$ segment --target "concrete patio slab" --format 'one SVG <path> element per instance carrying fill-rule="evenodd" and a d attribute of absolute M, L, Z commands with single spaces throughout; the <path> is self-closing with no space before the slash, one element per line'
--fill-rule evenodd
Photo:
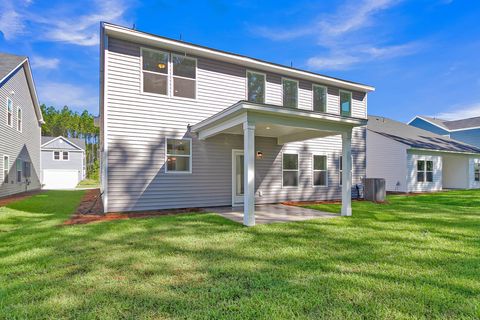
<path fill-rule="evenodd" d="M 256 224 L 264 224 L 282 222 L 302 221 L 311 219 L 322 218 L 329 218 L 338 217 L 341 215 L 306 208 L 277 204 L 269 204 L 267 205 L 259 205 L 255 206 L 255 212 Z M 237 207 L 219 207 L 205 208 L 205 212 L 213 212 L 233 221 L 243 223 L 243 209 L 242 205 Z"/>

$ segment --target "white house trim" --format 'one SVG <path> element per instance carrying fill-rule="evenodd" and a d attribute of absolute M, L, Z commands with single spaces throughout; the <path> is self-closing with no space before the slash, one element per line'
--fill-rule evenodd
<path fill-rule="evenodd" d="M 42 149 L 45 145 L 47 145 L 59 139 L 63 139 L 66 142 L 77 148 L 82 151 L 86 151 L 85 150 L 72 142 L 68 139 L 63 137 L 64 136 L 59 136 L 41 145 Z M 45 149 L 43 150 L 47 150 L 49 149 Z"/>
<path fill-rule="evenodd" d="M 427 122 L 432 125 L 436 126 L 436 127 L 448 132 L 451 132 L 451 130 L 446 127 L 441 126 L 433 122 L 426 119 L 421 116 L 415 116 L 414 118 L 407 123 L 408 124 L 410 125 L 415 119 L 420 119 Z"/>

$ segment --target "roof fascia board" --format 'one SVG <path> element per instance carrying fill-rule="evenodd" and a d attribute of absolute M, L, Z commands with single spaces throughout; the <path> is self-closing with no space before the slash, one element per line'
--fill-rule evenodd
<path fill-rule="evenodd" d="M 331 85 L 356 91 L 365 92 L 370 92 L 376 90 L 372 86 L 350 83 L 350 82 L 319 75 L 266 62 L 247 57 L 236 55 L 207 48 L 197 46 L 151 35 L 141 32 L 122 27 L 109 24 L 104 24 L 106 34 L 122 39 L 128 40 L 154 46 L 162 45 L 174 51 L 187 52 L 193 55 L 200 56 L 242 65 L 250 68 L 278 73 L 283 75 Z"/>
<path fill-rule="evenodd" d="M 415 148 L 412 147 L 408 149 L 410 150 L 417 151 L 433 152 L 440 153 L 456 154 L 469 155 L 473 155 L 480 156 L 480 151 L 479 153 L 471 152 L 454 151 L 442 150 L 433 149 Z"/>
<path fill-rule="evenodd" d="M 416 116 L 415 118 L 411 120 L 408 124 L 409 124 L 415 120 L 416 118 L 417 120 L 417 118 L 427 122 L 445 131 L 450 132 L 451 132 L 451 130 L 445 127 L 440 126 L 437 124 L 428 120 L 429 119 L 426 119 L 420 116 Z"/>
<path fill-rule="evenodd" d="M 465 131 L 469 130 L 480 129 L 480 126 L 477 126 L 473 127 L 468 127 L 457 129 L 453 129 L 449 131 L 451 132 Z"/>
<path fill-rule="evenodd" d="M 59 136 L 41 145 L 41 149 L 42 148 L 47 145 L 59 139 L 62 139 L 71 145 L 83 151 L 84 149 L 80 147 L 74 143 L 62 136 Z"/>

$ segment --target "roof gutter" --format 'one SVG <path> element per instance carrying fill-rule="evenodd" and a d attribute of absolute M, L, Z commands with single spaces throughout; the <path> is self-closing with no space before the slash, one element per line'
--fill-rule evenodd
<path fill-rule="evenodd" d="M 424 151 L 442 153 L 456 154 L 471 155 L 476 155 L 480 156 L 480 150 L 478 153 L 472 152 L 455 151 L 441 150 L 428 149 L 420 148 L 409 148 L 409 150 L 420 151 Z"/>

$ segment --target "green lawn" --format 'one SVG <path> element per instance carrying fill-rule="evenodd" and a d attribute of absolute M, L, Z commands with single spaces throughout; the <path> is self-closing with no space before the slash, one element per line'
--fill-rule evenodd
<path fill-rule="evenodd" d="M 116 221 L 66 227 L 57 225 L 69 217 L 84 191 L 52 191 L 0 208 L 0 318 L 74 318 L 119 319 L 165 318 L 284 319 L 298 318 L 361 319 L 457 318 L 480 319 L 480 191 L 442 193 L 412 197 L 390 196 L 388 205 L 354 201 L 354 217 L 312 220 L 304 222 L 266 225 L 247 228 L 213 214 L 189 214 L 154 218 Z M 339 206 L 329 205 L 318 208 L 337 211 Z"/>
<path fill-rule="evenodd" d="M 99 185 L 99 181 L 91 179 L 85 179 L 81 181 L 80 181 L 78 185 L 77 184 L 77 188 L 81 189 L 84 188 L 98 188 L 100 184 Z"/>

